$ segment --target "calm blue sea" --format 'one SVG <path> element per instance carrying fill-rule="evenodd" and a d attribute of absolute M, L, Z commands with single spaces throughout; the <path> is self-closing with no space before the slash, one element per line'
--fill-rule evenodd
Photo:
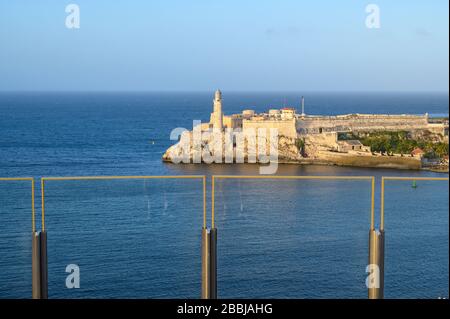
<path fill-rule="evenodd" d="M 112 181 L 47 181 L 45 187 L 45 224 L 48 234 L 49 298 L 198 298 L 200 294 L 200 241 L 202 222 L 202 185 L 200 180 L 116 180 Z M 368 238 L 370 207 L 370 181 L 278 180 L 217 180 L 216 185 L 216 224 L 218 231 L 218 296 L 224 298 L 366 298 L 365 273 L 368 257 Z M 161 162 L 162 153 L 174 142 L 169 139 L 170 131 L 178 126 L 191 129 L 193 119 L 208 121 L 212 106 L 212 93 L 0 93 L 0 177 L 32 176 L 36 178 L 36 227 L 41 228 L 41 207 L 39 178 L 44 176 L 123 175 L 181 175 L 258 174 L 258 167 L 253 165 L 174 165 Z M 418 181 L 416 189 L 407 181 L 390 181 L 386 187 L 386 252 L 385 296 L 389 298 L 449 298 L 449 227 L 448 182 Z M 243 93 L 223 92 L 225 113 L 236 113 L 247 107 L 262 111 L 275 107 L 293 106 L 298 108 L 301 96 L 305 94 L 307 114 L 377 113 L 448 114 L 448 94 L 364 93 Z M 0 298 L 29 298 L 31 294 L 31 223 L 30 182 L 0 182 Z M 359 175 L 376 177 L 376 224 L 379 219 L 379 186 L 381 176 L 449 176 L 432 172 L 365 169 L 338 167 L 282 165 L 277 172 L 281 175 Z M 66 288 L 66 266 L 77 264 L 80 270 L 80 289 Z M 208 177 L 208 224 L 210 224 L 210 185 Z"/>

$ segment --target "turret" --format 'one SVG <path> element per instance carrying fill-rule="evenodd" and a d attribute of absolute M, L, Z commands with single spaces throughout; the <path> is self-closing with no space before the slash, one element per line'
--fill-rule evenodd
<path fill-rule="evenodd" d="M 216 90 L 215 93 L 215 99 L 216 101 L 220 101 L 222 97 L 222 94 L 220 90 Z"/>
<path fill-rule="evenodd" d="M 213 128 L 222 130 L 223 128 L 223 123 L 222 102 L 222 95 L 220 90 L 215 91 L 215 96 L 213 102 L 213 109 L 212 120 Z"/>

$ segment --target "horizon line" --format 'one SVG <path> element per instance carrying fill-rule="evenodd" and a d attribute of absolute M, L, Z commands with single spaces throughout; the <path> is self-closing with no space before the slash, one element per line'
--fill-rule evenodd
<path fill-rule="evenodd" d="M 233 90 L 219 89 L 223 92 L 236 93 L 313 93 L 391 93 L 428 94 L 432 93 L 437 94 L 445 94 L 449 95 L 449 91 L 441 90 L 369 90 Z M 206 93 L 215 92 L 216 89 L 208 90 L 186 90 L 182 89 L 178 90 L 0 90 L 0 94 L 7 93 L 107 93 L 111 94 L 118 93 Z"/>

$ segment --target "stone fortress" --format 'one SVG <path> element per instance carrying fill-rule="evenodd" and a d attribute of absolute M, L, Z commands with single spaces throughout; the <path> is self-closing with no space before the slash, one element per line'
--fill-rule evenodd
<path fill-rule="evenodd" d="M 211 119 L 209 123 L 203 124 L 202 130 L 206 130 L 212 128 L 216 128 L 221 130 L 225 128 L 241 129 L 252 128 L 277 128 L 280 134 L 288 137 L 295 138 L 300 135 L 345 132 L 361 132 L 378 130 L 379 131 L 422 130 L 426 129 L 443 135 L 448 136 L 448 123 L 430 123 L 428 114 L 420 115 L 413 115 L 403 114 L 399 115 L 365 114 L 352 114 L 332 116 L 310 115 L 306 115 L 305 110 L 305 100 L 302 96 L 301 105 L 301 114 L 297 114 L 295 108 L 288 107 L 280 109 L 271 109 L 266 113 L 257 114 L 254 110 L 243 110 L 242 114 L 224 115 L 222 111 L 222 95 L 220 90 L 216 90 L 214 101 L 214 109 L 211 115 Z"/>
<path fill-rule="evenodd" d="M 380 162 L 380 165 L 370 164 L 367 166 L 409 168 L 420 168 L 420 160 L 404 158 L 400 160 L 393 159 L 389 161 L 377 160 L 369 160 L 368 157 L 377 157 L 368 147 L 363 145 L 357 140 L 338 140 L 339 133 L 357 132 L 394 131 L 422 132 L 426 131 L 437 136 L 441 139 L 448 142 L 448 120 L 442 121 L 431 121 L 428 114 L 420 115 L 413 115 L 403 114 L 399 115 L 377 114 L 352 114 L 331 116 L 311 115 L 305 113 L 305 98 L 301 98 L 301 114 L 296 113 L 295 107 L 288 107 L 277 109 L 269 109 L 268 112 L 258 113 L 250 109 L 243 110 L 241 114 L 223 115 L 221 90 L 216 90 L 213 101 L 213 110 L 211 114 L 209 123 L 200 124 L 202 132 L 223 131 L 228 129 L 239 130 L 278 129 L 279 141 L 280 162 L 294 162 L 308 164 L 312 163 L 360 166 L 367 165 L 352 165 L 356 156 L 364 156 L 365 162 Z M 163 160 L 170 160 L 171 152 L 175 151 L 173 146 L 163 156 Z M 296 145 L 298 140 L 302 140 L 304 144 L 304 150 L 302 154 Z M 416 161 L 402 166 L 401 162 L 409 162 L 412 160 Z"/>

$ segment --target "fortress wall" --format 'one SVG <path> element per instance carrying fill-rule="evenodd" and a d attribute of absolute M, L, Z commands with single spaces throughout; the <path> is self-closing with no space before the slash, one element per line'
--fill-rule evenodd
<path fill-rule="evenodd" d="M 242 118 L 238 118 L 231 116 L 223 116 L 223 123 L 224 127 L 229 128 L 241 128 L 242 126 Z"/>
<path fill-rule="evenodd" d="M 441 134 L 444 136 L 448 136 L 448 126 L 447 126 L 443 124 L 431 123 L 428 125 L 428 129 L 432 132 L 436 134 Z"/>
<path fill-rule="evenodd" d="M 338 149 L 337 137 L 337 133 L 324 133 L 320 134 L 309 134 L 305 136 L 306 152 L 310 156 L 317 153 L 318 151 L 325 150 L 329 150 L 331 149 L 337 151 Z"/>
<path fill-rule="evenodd" d="M 322 134 L 313 134 L 307 137 L 306 141 L 308 144 L 312 144 L 325 146 L 329 148 L 331 145 L 331 147 L 335 147 L 337 150 L 337 137 L 338 139 L 337 133 L 324 133 Z"/>
<path fill-rule="evenodd" d="M 422 165 L 420 159 L 409 157 L 381 156 L 371 156 L 342 153 L 328 152 L 323 151 L 319 153 L 318 160 L 334 165 L 347 166 L 366 167 L 385 168 L 408 169 L 413 169 L 420 170 Z"/>
<path fill-rule="evenodd" d="M 279 135 L 283 135 L 292 138 L 297 138 L 297 132 L 295 123 L 295 119 L 289 120 L 247 120 L 243 119 L 243 129 L 254 129 L 256 130 L 260 128 L 268 129 L 273 128 L 278 130 Z"/>
<path fill-rule="evenodd" d="M 396 115 L 356 115 L 350 116 L 346 116 L 324 117 L 305 117 L 307 118 L 297 120 L 297 129 L 300 131 L 314 131 L 320 128 L 325 129 L 332 129 L 337 127 L 337 130 L 344 130 L 348 129 L 353 130 L 399 130 L 422 129 L 428 129 L 428 121 L 426 116 Z"/>

